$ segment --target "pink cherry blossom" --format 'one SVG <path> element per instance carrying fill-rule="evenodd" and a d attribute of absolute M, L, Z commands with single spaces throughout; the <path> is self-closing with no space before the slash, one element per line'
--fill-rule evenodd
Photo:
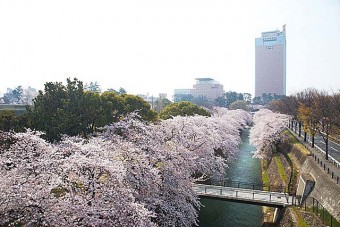
<path fill-rule="evenodd" d="M 98 133 L 87 139 L 64 136 L 63 140 L 57 144 L 50 144 L 39 137 L 40 133 L 29 131 L 25 133 L 0 133 L 0 184 L 0 225 L 20 225 L 73 226 L 77 225 L 92 226 L 190 226 L 197 224 L 198 210 L 200 206 L 199 200 L 192 188 L 192 183 L 198 180 L 223 177 L 227 161 L 237 152 L 240 141 L 240 130 L 251 121 L 251 115 L 244 111 L 228 111 L 224 109 L 216 109 L 212 117 L 195 116 L 191 117 L 177 117 L 152 124 L 141 122 L 136 115 L 132 114 L 119 122 L 103 128 L 101 133 Z"/>
<path fill-rule="evenodd" d="M 267 109 L 263 109 L 257 112 L 256 112 L 253 118 L 254 125 L 250 131 L 250 142 L 256 147 L 256 151 L 254 152 L 254 156 L 258 158 L 266 158 L 271 157 L 273 150 L 273 146 L 279 141 L 281 132 L 286 128 L 289 118 L 289 116 L 284 114 L 275 113 Z"/>

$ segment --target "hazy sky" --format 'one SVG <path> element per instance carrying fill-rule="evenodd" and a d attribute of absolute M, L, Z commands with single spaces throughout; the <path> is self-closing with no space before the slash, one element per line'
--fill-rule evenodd
<path fill-rule="evenodd" d="M 156 95 L 160 92 L 165 92 L 171 97 L 175 88 L 191 88 L 197 77 L 212 77 L 224 85 L 224 90 L 254 93 L 255 57 L 255 38 L 260 36 L 261 32 L 282 29 L 283 24 L 287 24 L 287 94 L 309 87 L 328 90 L 340 90 L 340 0 L 291 0 L 287 1 L 265 0 L 248 1 L 234 0 L 109 0 L 88 1 L 84 0 L 0 0 L 0 91 L 4 92 L 7 87 L 32 86 L 42 90 L 44 82 L 59 81 L 65 82 L 67 77 L 76 77 L 85 82 L 98 81 L 103 89 L 124 87 L 130 94 L 145 93 Z"/>

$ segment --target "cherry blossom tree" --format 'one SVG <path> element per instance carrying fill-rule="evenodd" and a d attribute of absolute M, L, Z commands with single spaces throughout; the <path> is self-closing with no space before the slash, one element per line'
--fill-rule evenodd
<path fill-rule="evenodd" d="M 197 219 L 197 210 L 199 203 L 197 197 L 192 189 L 193 178 L 191 176 L 191 169 L 195 157 L 190 156 L 188 148 L 181 143 L 175 143 L 175 139 L 179 139 L 178 131 L 166 129 L 166 125 L 161 124 L 157 125 L 146 125 L 135 119 L 127 119 L 127 121 L 110 127 L 108 131 L 113 132 L 106 136 L 116 142 L 116 133 L 118 132 L 124 140 L 134 144 L 140 150 L 136 153 L 128 151 L 125 155 L 129 155 L 131 161 L 127 165 L 133 164 L 132 169 L 139 170 L 144 163 L 139 162 L 137 158 L 142 154 L 148 158 L 148 162 L 155 168 L 159 175 L 159 178 L 154 180 L 156 188 L 150 188 L 150 182 L 145 182 L 145 173 L 140 171 L 131 171 L 128 179 L 131 184 L 135 185 L 136 191 L 136 198 L 140 201 L 148 202 L 148 208 L 156 213 L 155 222 L 162 226 L 191 226 Z"/>
<path fill-rule="evenodd" d="M 0 209 L 0 225 L 23 225 L 27 226 L 36 225 L 53 225 L 71 226 L 75 225 L 142 226 L 153 226 L 151 219 L 152 213 L 145 208 L 145 204 L 137 203 L 133 194 L 133 189 L 125 181 L 126 170 L 119 154 L 112 144 L 96 138 L 87 141 L 77 138 L 68 138 L 60 144 L 56 145 L 48 144 L 32 132 L 13 134 L 13 139 L 18 141 L 1 153 L 1 172 L 0 181 L 2 185 L 0 189 L 1 200 Z"/>
<path fill-rule="evenodd" d="M 256 112 L 253 118 L 254 125 L 250 131 L 250 142 L 256 147 L 256 151 L 254 152 L 254 156 L 258 158 L 266 158 L 271 157 L 273 150 L 275 149 L 274 146 L 280 139 L 280 135 L 282 131 L 286 128 L 289 118 L 289 116 L 284 114 L 275 113 L 267 109 L 263 109 L 257 112 Z"/>
<path fill-rule="evenodd" d="M 188 226 L 195 222 L 197 218 L 197 209 L 199 204 L 196 196 L 192 190 L 191 184 L 202 177 L 207 176 L 212 177 L 222 177 L 224 174 L 224 169 L 226 165 L 226 161 L 230 159 L 237 150 L 240 138 L 238 129 L 245 123 L 250 120 L 251 116 L 245 112 L 235 111 L 228 111 L 229 118 L 196 116 L 192 117 L 183 117 L 179 116 L 174 118 L 162 121 L 157 124 L 145 125 L 140 122 L 133 119 L 126 119 L 126 122 L 122 122 L 111 126 L 107 128 L 108 136 L 113 137 L 118 133 L 125 139 L 134 143 L 145 152 L 145 156 L 149 157 L 149 162 L 156 166 L 161 176 L 162 181 L 159 190 L 159 204 L 153 203 L 151 209 L 155 209 L 157 223 L 163 226 Z M 157 196 L 157 190 L 153 189 L 153 197 Z M 133 179 L 143 179 L 135 176 Z M 221 112 L 220 116 L 225 116 Z M 236 122 L 240 122 L 238 126 Z"/>
<path fill-rule="evenodd" d="M 191 226 L 197 223 L 197 217 L 200 204 L 198 197 L 192 189 L 192 183 L 198 180 L 222 177 L 228 160 L 237 152 L 240 141 L 239 130 L 250 122 L 251 116 L 244 111 L 227 111 L 220 109 L 211 117 L 198 116 L 184 117 L 177 117 L 152 124 L 141 121 L 137 115 L 131 114 L 121 121 L 112 125 L 104 127 L 102 131 L 87 139 L 76 137 L 65 137 L 58 143 L 51 144 L 40 138 L 38 133 L 30 131 L 23 133 L 0 133 L 0 225 L 20 225 L 25 226 L 40 225 L 53 226 L 57 225 L 68 226 L 82 225 L 93 226 Z"/>
<path fill-rule="evenodd" d="M 216 117 L 222 118 L 225 121 L 227 121 L 233 124 L 234 126 L 240 130 L 244 128 L 245 126 L 250 125 L 253 123 L 252 115 L 248 112 L 240 109 L 234 110 L 229 110 L 225 108 L 215 107 L 213 111 L 213 116 Z"/>
<path fill-rule="evenodd" d="M 38 93 L 35 88 L 29 87 L 28 88 L 24 88 L 22 93 L 20 97 L 19 104 L 29 105 L 33 105 L 33 101 L 34 99 L 38 94 Z"/>

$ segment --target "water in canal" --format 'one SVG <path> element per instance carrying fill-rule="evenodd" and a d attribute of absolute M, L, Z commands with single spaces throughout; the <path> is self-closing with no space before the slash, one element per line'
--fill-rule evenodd
<path fill-rule="evenodd" d="M 199 214 L 199 227 L 222 227 L 226 226 L 231 227 L 256 227 L 262 225 L 262 207 L 260 206 L 244 204 L 233 202 L 229 202 L 210 199 L 201 199 L 202 207 Z M 235 160 L 230 163 L 229 167 L 226 171 L 226 177 L 233 181 L 261 183 L 261 171 L 260 160 L 252 158 L 252 152 L 256 149 L 249 144 L 249 130 L 247 129 L 242 132 L 242 142 L 240 146 L 240 151 Z"/>

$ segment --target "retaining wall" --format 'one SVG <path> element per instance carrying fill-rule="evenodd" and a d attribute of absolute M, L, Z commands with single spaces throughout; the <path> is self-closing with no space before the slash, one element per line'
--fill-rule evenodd
<path fill-rule="evenodd" d="M 315 162 L 311 156 L 308 156 L 305 161 L 302 167 L 302 173 L 307 173 L 311 175 L 315 180 L 315 185 L 314 189 L 309 196 L 313 197 L 319 201 L 332 215 L 338 221 L 340 221 L 340 185 L 331 180 L 329 176 L 323 171 L 319 167 Z"/>

